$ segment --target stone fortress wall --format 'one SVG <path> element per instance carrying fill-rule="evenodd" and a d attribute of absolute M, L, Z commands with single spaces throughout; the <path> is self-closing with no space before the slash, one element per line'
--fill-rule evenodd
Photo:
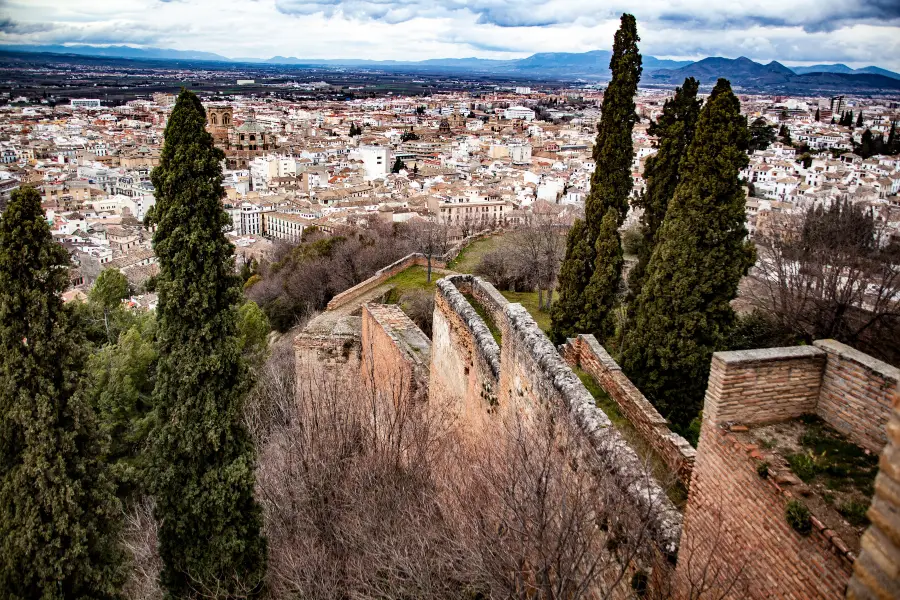
<path fill-rule="evenodd" d="M 685 486 L 689 486 L 696 455 L 696 451 L 685 438 L 671 431 L 667 422 L 629 379 L 624 374 L 619 366 L 592 334 L 581 334 L 576 338 L 568 340 L 560 349 L 562 356 L 570 365 L 579 367 L 591 376 L 616 404 L 622 413 L 634 427 L 642 439 L 680 480 Z"/>
<path fill-rule="evenodd" d="M 698 450 L 672 431 L 591 335 L 570 340 L 557 351 L 523 307 L 508 303 L 491 284 L 470 275 L 452 275 L 437 281 L 432 340 L 428 340 L 398 308 L 368 303 L 388 278 L 422 259 L 412 255 L 384 269 L 374 279 L 346 292 L 296 338 L 298 364 L 317 360 L 328 368 L 349 368 L 367 385 L 386 386 L 401 381 L 412 394 L 427 391 L 429 401 L 453 405 L 472 436 L 499 410 L 550 404 L 569 416 L 606 468 L 600 476 L 613 478 L 637 505 L 649 506 L 654 539 L 663 553 L 677 558 L 677 565 L 661 564 L 653 580 L 667 579 L 671 598 L 697 597 L 696 566 L 708 564 L 720 582 L 739 579 L 745 584 L 726 591 L 707 581 L 698 585 L 711 587 L 703 597 L 746 598 L 843 598 L 869 599 L 900 598 L 900 418 L 896 400 L 897 370 L 834 341 L 821 341 L 812 346 L 714 354 Z M 786 524 L 784 506 L 796 493 L 773 477 L 761 478 L 757 471 L 761 451 L 740 432 L 749 425 L 790 420 L 805 414 L 816 414 L 864 448 L 883 453 L 869 527 L 858 557 L 814 517 L 812 534 L 803 537 Z M 647 444 L 690 486 L 685 517 L 674 507 L 571 369 L 569 364 L 582 367 L 604 389 Z"/>

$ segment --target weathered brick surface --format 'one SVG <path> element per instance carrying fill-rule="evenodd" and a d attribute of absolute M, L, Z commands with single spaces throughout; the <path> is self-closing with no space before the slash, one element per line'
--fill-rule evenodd
<path fill-rule="evenodd" d="M 817 526 L 810 535 L 804 536 L 793 530 L 785 518 L 786 503 L 792 496 L 790 491 L 782 489 L 772 478 L 762 478 L 756 472 L 756 462 L 750 457 L 756 447 L 745 443 L 721 426 L 704 419 L 689 497 L 676 573 L 678 597 L 691 597 L 701 584 L 709 586 L 708 597 L 742 599 L 789 599 L 796 600 L 842 598 L 852 567 L 852 555 L 841 551 L 832 543 L 829 531 Z"/>
<path fill-rule="evenodd" d="M 603 477 L 613 477 L 621 490 L 632 498 L 634 505 L 645 513 L 650 522 L 650 530 L 659 546 L 672 553 L 677 551 L 681 525 L 681 516 L 661 487 L 647 472 L 637 455 L 615 428 L 602 410 L 597 407 L 594 399 L 525 309 L 520 304 L 508 304 L 505 309 L 507 326 L 501 351 L 500 403 L 513 406 L 546 404 L 561 408 L 568 414 L 595 453 L 598 463 L 603 465 Z"/>
<path fill-rule="evenodd" d="M 900 370 L 834 340 L 819 340 L 813 344 L 827 354 L 827 361 L 822 381 L 822 387 L 817 406 L 816 413 L 834 427 L 856 443 L 875 452 L 880 452 L 887 440 L 886 427 L 892 411 L 892 398 L 900 380 Z"/>
<path fill-rule="evenodd" d="M 868 515 L 872 524 L 862 536 L 860 554 L 855 563 L 853 575 L 848 587 L 847 597 L 851 600 L 900 600 L 900 396 L 895 389 L 890 421 L 886 428 L 887 443 L 881 455 L 878 474 L 875 484 L 875 494 Z"/>
<path fill-rule="evenodd" d="M 432 402 L 439 402 L 448 406 L 458 406 L 462 423 L 474 430 L 479 429 L 481 420 L 485 418 L 497 403 L 496 395 L 500 376 L 500 349 L 486 325 L 455 285 L 450 277 L 437 281 L 433 318 L 429 397 Z"/>
<path fill-rule="evenodd" d="M 363 306 L 362 319 L 360 381 L 371 392 L 387 393 L 402 401 L 423 398 L 427 395 L 431 348 L 430 342 L 424 334 L 397 305 L 369 304 Z"/>
<path fill-rule="evenodd" d="M 561 348 L 562 355 L 569 364 L 578 366 L 594 378 L 597 383 L 613 400 L 641 437 L 680 479 L 685 486 L 689 485 L 696 454 L 696 450 L 681 436 L 671 431 L 667 422 L 622 371 L 619 366 L 593 335 L 582 334 L 576 338 L 568 340 Z"/>
<path fill-rule="evenodd" d="M 825 352 L 813 346 L 792 347 L 728 352 L 718 352 L 713 355 L 704 408 L 704 419 L 716 423 L 733 422 L 745 424 L 757 424 L 784 421 L 809 413 L 815 412 L 825 360 Z"/>

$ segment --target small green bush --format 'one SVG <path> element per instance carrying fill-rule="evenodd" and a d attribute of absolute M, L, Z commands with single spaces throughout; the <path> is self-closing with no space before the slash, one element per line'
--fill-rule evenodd
<path fill-rule="evenodd" d="M 786 519 L 788 523 L 794 530 L 803 535 L 808 535 L 811 530 L 811 516 L 808 507 L 803 503 L 797 500 L 792 500 L 787 503 L 786 510 Z"/>
<path fill-rule="evenodd" d="M 852 500 L 839 505 L 838 510 L 851 525 L 858 526 L 869 525 L 869 520 L 867 516 L 868 504 L 861 502 Z"/>
<path fill-rule="evenodd" d="M 817 459 L 811 452 L 806 453 L 798 453 L 789 455 L 787 459 L 794 473 L 804 482 L 808 482 L 814 478 L 818 473 L 820 469 Z"/>
<path fill-rule="evenodd" d="M 769 464 L 766 460 L 758 464 L 756 469 L 758 474 L 761 478 L 766 478 L 769 473 Z"/>

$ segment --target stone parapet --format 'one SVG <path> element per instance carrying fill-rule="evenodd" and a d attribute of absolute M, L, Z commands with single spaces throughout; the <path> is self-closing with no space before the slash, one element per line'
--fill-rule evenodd
<path fill-rule="evenodd" d="M 678 550 L 682 520 L 681 515 L 671 502 L 662 488 L 652 477 L 637 455 L 615 428 L 604 412 L 597 407 L 594 399 L 527 311 L 520 304 L 508 304 L 505 308 L 507 328 L 503 338 L 500 395 L 500 404 L 524 402 L 553 405 L 566 411 L 596 454 L 597 461 L 602 467 L 600 477 L 614 477 L 618 487 L 631 498 L 634 504 L 647 518 L 655 541 L 667 554 L 674 555 Z"/>
<path fill-rule="evenodd" d="M 624 416 L 630 422 L 642 439 L 681 481 L 685 486 L 689 485 L 696 454 L 695 450 L 686 439 L 670 430 L 667 422 L 622 371 L 619 366 L 593 335 L 582 334 L 576 338 L 568 340 L 561 348 L 561 354 L 570 365 L 578 366 L 591 376 L 616 404 Z"/>

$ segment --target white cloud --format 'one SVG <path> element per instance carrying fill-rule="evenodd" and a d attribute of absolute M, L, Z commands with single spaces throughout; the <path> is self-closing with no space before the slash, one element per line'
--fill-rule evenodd
<path fill-rule="evenodd" d="M 863 0 L 852 3 L 835 0 L 719 0 L 647 0 L 639 4 L 616 0 L 598 6 L 597 0 L 553 0 L 542 4 L 527 0 L 241 0 L 5 0 L 0 17 L 0 43 L 79 43 L 124 44 L 215 52 L 230 57 L 296 56 L 306 58 L 363 58 L 409 60 L 444 57 L 512 58 L 544 51 L 581 51 L 609 48 L 622 11 L 633 10 L 638 22 L 642 51 L 654 56 L 695 58 L 710 55 L 796 62 L 845 62 L 854 66 L 873 64 L 900 71 L 900 3 L 895 0 Z"/>

